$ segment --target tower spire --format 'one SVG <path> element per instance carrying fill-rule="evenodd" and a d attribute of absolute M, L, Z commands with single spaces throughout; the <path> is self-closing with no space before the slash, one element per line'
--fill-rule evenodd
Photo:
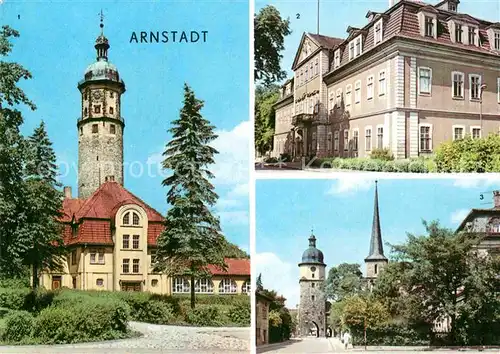
<path fill-rule="evenodd" d="M 104 36 L 103 31 L 104 25 L 103 20 L 104 22 L 104 15 L 102 9 L 101 10 L 99 14 L 100 16 L 100 25 L 101 32 L 99 36 L 97 37 L 96 41 L 95 48 L 97 52 L 97 61 L 103 61 L 101 60 L 107 61 L 108 59 L 108 54 L 107 52 L 110 46 L 109 47 L 108 39 Z"/>
<path fill-rule="evenodd" d="M 375 182 L 375 188 L 374 209 L 374 213 L 372 227 L 372 231 L 370 245 L 370 249 L 369 254 L 366 260 L 386 260 L 388 259 L 384 256 L 382 239 L 379 213 L 377 180 Z"/>

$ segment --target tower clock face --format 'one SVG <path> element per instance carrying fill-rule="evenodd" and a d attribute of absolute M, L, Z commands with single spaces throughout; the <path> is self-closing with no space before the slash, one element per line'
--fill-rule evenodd
<path fill-rule="evenodd" d="M 317 269 L 314 267 L 314 266 L 310 268 L 312 273 L 313 272 Z"/>
<path fill-rule="evenodd" d="M 102 96 L 100 91 L 94 91 L 93 94 L 93 98 L 97 100 L 99 100 Z"/>

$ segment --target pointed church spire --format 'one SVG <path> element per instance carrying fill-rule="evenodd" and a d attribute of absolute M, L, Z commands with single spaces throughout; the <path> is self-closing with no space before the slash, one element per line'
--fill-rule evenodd
<path fill-rule="evenodd" d="M 375 181 L 375 192 L 374 209 L 374 213 L 372 227 L 372 232 L 370 244 L 370 251 L 368 257 L 364 260 L 388 260 L 384 255 L 381 231 L 379 214 L 378 195 L 377 181 Z"/>

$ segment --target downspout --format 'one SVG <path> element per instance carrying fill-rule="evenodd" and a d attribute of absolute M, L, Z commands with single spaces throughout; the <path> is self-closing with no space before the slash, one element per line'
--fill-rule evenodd
<path fill-rule="evenodd" d="M 86 251 L 87 247 L 87 243 L 84 244 L 83 258 L 83 262 L 82 269 L 83 273 L 82 280 L 82 290 L 86 290 L 86 281 L 85 262 Z"/>

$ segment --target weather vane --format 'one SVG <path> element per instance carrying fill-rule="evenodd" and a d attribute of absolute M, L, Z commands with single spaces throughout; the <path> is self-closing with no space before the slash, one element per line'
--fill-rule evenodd
<path fill-rule="evenodd" d="M 99 14 L 100 16 L 100 24 L 101 32 L 103 31 L 104 23 L 103 25 L 104 16 L 102 8 Z"/>

